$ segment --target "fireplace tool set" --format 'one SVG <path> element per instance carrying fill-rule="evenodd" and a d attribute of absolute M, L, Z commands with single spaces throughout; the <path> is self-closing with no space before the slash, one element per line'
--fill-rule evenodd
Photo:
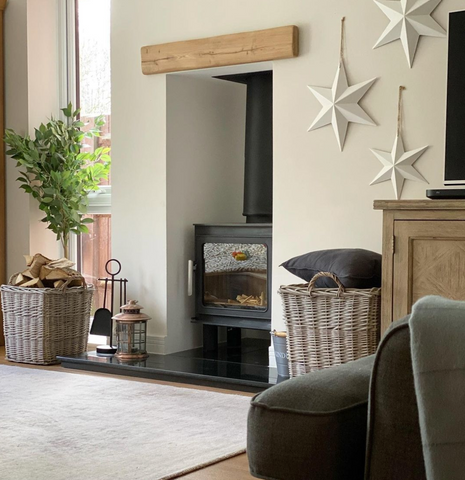
<path fill-rule="evenodd" d="M 90 333 L 94 335 L 99 335 L 109 337 L 109 344 L 98 346 L 96 350 L 98 354 L 114 355 L 117 351 L 117 347 L 113 346 L 113 321 L 115 301 L 115 284 L 119 285 L 119 299 L 118 312 L 127 302 L 126 292 L 128 279 L 124 278 L 116 278 L 121 271 L 121 263 L 115 259 L 109 259 L 105 265 L 105 270 L 109 277 L 99 278 L 98 281 L 104 281 L 104 292 L 103 307 L 96 310 Z M 116 271 L 113 273 L 110 271 L 112 262 L 116 264 Z M 108 285 L 110 282 L 110 299 L 108 303 L 109 308 L 107 308 L 108 292 Z"/>
<path fill-rule="evenodd" d="M 141 313 L 142 307 L 134 300 L 127 301 L 126 293 L 128 280 L 124 278 L 116 278 L 121 271 L 121 263 L 115 259 L 109 259 L 105 265 L 105 270 L 109 276 L 98 280 L 105 282 L 103 306 L 95 312 L 94 319 L 90 334 L 109 336 L 109 344 L 96 347 L 97 354 L 110 356 L 115 355 L 121 361 L 143 360 L 148 357 L 146 349 L 147 329 L 147 321 L 151 319 L 148 315 Z M 119 309 L 120 313 L 114 314 L 115 300 L 115 283 L 117 291 L 119 288 Z M 113 321 L 116 321 L 116 347 L 113 342 L 114 334 Z M 116 264 L 116 270 L 113 274 L 109 268 L 112 262 Z M 108 286 L 110 282 L 110 299 L 107 304 Z"/>

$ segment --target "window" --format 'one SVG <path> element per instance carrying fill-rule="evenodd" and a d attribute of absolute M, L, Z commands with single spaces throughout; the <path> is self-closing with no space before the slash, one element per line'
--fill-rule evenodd
<path fill-rule="evenodd" d="M 84 129 L 91 129 L 97 117 L 103 115 L 106 122 L 99 137 L 87 140 L 87 148 L 92 151 L 100 147 L 111 147 L 111 93 L 110 48 L 110 0 L 75 0 L 75 80 L 76 104 L 81 110 L 81 120 L 88 125 Z M 106 276 L 105 267 L 106 261 L 111 258 L 111 176 L 108 181 L 103 182 L 98 192 L 92 193 L 89 197 L 89 208 L 87 216 L 93 218 L 94 223 L 88 225 L 89 233 L 80 235 L 77 240 L 77 267 L 88 281 L 98 288 L 93 304 L 97 307 L 102 306 L 104 291 L 98 279 Z"/>

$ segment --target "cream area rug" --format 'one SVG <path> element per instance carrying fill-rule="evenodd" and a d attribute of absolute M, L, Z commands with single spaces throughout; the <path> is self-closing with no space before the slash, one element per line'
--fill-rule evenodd
<path fill-rule="evenodd" d="M 246 444 L 246 419 L 250 401 L 250 397 L 119 379 L 0 365 L 0 480 L 7 480 L 151 480 L 170 479 L 243 452 Z"/>

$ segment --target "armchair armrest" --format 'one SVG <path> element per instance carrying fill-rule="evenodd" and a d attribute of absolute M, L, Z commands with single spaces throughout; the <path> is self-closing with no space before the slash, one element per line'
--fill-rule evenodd
<path fill-rule="evenodd" d="M 259 394 L 252 399 L 248 420 L 248 430 L 247 449 L 251 474 L 259 478 L 274 480 L 332 480 L 363 479 L 364 473 L 369 386 L 374 356 L 370 356 L 356 361 L 291 379 L 275 386 Z"/>

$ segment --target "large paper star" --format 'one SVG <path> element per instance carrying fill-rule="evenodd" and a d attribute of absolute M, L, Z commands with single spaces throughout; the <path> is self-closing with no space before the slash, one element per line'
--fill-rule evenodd
<path fill-rule="evenodd" d="M 392 182 L 396 199 L 400 199 L 405 179 L 428 183 L 427 180 L 412 166 L 426 150 L 428 146 L 405 152 L 402 135 L 397 135 L 391 152 L 387 152 L 378 150 L 370 149 L 373 153 L 383 165 L 383 168 L 370 184 L 372 185 L 391 180 Z"/>
<path fill-rule="evenodd" d="M 341 151 L 342 152 L 347 132 L 348 124 L 350 122 L 368 125 L 376 125 L 375 123 L 361 107 L 357 104 L 374 83 L 377 78 L 351 86 L 349 86 L 345 69 L 343 62 L 341 61 L 338 68 L 332 88 L 316 87 L 307 86 L 316 97 L 323 107 L 318 115 L 307 131 L 314 130 L 327 125 L 332 124 Z"/>
<path fill-rule="evenodd" d="M 376 48 L 387 44 L 400 38 L 410 67 L 412 66 L 418 43 L 420 36 L 445 37 L 447 32 L 431 17 L 431 14 L 442 0 L 373 0 L 390 20 L 389 24 L 373 48 Z"/>

